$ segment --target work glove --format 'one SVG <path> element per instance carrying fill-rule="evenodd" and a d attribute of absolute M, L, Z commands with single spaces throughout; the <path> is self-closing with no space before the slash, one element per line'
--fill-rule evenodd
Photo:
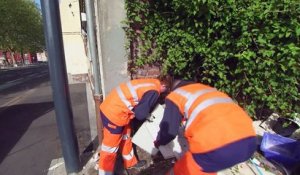
<path fill-rule="evenodd" d="M 156 116 L 150 115 L 151 116 L 146 119 L 146 120 L 151 123 L 152 122 L 154 121 L 155 117 Z"/>

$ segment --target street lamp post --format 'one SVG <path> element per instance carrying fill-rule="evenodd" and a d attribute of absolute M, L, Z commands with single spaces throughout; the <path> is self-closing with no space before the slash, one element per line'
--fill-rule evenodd
<path fill-rule="evenodd" d="M 48 54 L 49 65 L 50 73 L 50 78 L 52 86 L 54 103 L 57 123 L 63 155 L 65 163 L 66 170 L 68 174 L 76 174 L 80 171 L 79 158 L 79 154 L 77 141 L 76 136 L 74 131 L 73 116 L 71 107 L 68 82 L 67 77 L 65 60 L 63 44 L 62 35 L 60 16 L 58 0 L 42 0 L 41 3 L 43 17 L 45 37 L 46 39 L 46 46 Z"/>

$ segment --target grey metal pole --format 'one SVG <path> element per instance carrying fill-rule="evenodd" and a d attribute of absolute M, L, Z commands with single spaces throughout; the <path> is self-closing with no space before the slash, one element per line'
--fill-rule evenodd
<path fill-rule="evenodd" d="M 74 131 L 73 118 L 71 107 L 68 84 L 64 52 L 62 36 L 59 6 L 58 0 L 41 0 L 41 4 L 43 17 L 44 29 L 46 41 L 46 46 L 48 54 L 49 65 L 50 73 L 50 78 L 52 86 L 54 103 L 56 115 L 57 124 L 62 148 L 63 155 L 65 163 L 66 170 L 68 174 L 76 174 L 80 170 L 78 146 L 76 136 Z"/>
<path fill-rule="evenodd" d="M 96 47 L 95 30 L 93 18 L 93 4 L 91 4 L 95 1 L 91 0 L 85 0 L 86 11 L 87 17 L 87 32 L 90 50 L 90 54 L 92 59 L 93 68 L 94 78 L 95 90 L 94 95 L 99 96 L 101 93 L 102 95 L 101 87 L 101 83 L 99 67 L 99 59 L 97 53 Z"/>
<path fill-rule="evenodd" d="M 93 4 L 91 4 L 95 1 L 89 0 L 85 0 L 85 4 L 87 17 L 87 30 L 89 45 L 89 49 L 90 55 L 92 59 L 93 70 L 94 78 L 95 89 L 94 90 L 94 96 L 96 113 L 96 117 L 98 137 L 99 144 L 103 143 L 102 142 L 102 122 L 99 116 L 100 115 L 100 111 L 99 107 L 101 102 L 102 102 L 102 98 L 101 81 L 99 67 L 99 60 L 96 48 L 95 30 L 93 16 Z"/>

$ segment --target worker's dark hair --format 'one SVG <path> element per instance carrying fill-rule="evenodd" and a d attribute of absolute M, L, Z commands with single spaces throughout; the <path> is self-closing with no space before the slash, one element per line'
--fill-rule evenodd
<path fill-rule="evenodd" d="M 178 79 L 182 80 L 186 80 L 185 76 L 184 75 L 179 73 L 172 69 L 171 69 L 167 71 L 167 75 L 172 77 L 173 80 L 177 79 L 178 81 Z"/>
<path fill-rule="evenodd" d="M 171 75 L 167 74 L 161 74 L 158 78 L 161 82 L 161 83 L 166 85 L 168 88 L 171 87 L 173 81 L 173 77 Z"/>
<path fill-rule="evenodd" d="M 158 103 L 162 105 L 163 104 L 165 103 L 165 99 L 168 94 L 170 93 L 170 89 L 172 85 L 172 77 L 170 75 L 166 74 L 162 74 L 156 78 L 159 79 L 161 83 L 162 84 L 166 86 L 166 91 L 160 93 L 160 96 L 158 100 Z"/>

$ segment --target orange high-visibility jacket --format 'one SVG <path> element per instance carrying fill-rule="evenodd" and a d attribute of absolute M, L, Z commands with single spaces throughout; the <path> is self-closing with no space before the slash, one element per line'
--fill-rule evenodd
<path fill-rule="evenodd" d="M 252 121 L 249 116 L 245 113 L 243 109 L 233 102 L 231 98 L 224 93 L 218 91 L 214 88 L 198 83 L 184 86 L 178 88 L 168 95 L 167 99 L 171 100 L 179 109 L 186 120 L 185 127 L 185 136 L 189 143 L 189 148 L 192 153 L 205 153 L 242 139 L 254 136 L 256 135 L 252 126 Z"/>
<path fill-rule="evenodd" d="M 139 102 L 143 95 L 147 92 L 151 90 L 154 90 L 160 93 L 160 89 L 161 85 L 159 80 L 155 79 L 135 79 L 137 80 L 132 80 L 126 83 L 121 84 L 111 92 L 109 94 L 100 106 L 100 109 L 109 120 L 115 124 L 119 126 L 123 126 L 128 124 L 133 117 L 134 119 L 134 114 L 132 110 Z"/>

